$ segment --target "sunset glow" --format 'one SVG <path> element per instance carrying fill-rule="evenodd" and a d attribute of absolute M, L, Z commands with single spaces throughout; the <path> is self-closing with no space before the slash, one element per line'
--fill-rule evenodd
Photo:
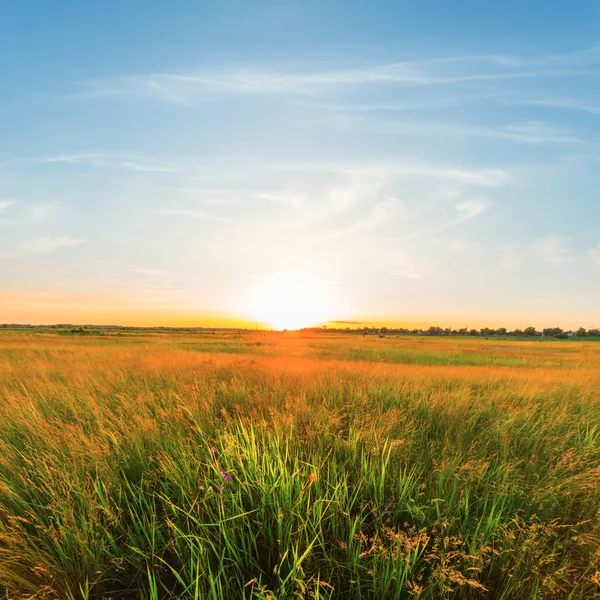
<path fill-rule="evenodd" d="M 255 289 L 248 302 L 249 318 L 276 330 L 293 330 L 318 325 L 328 321 L 335 313 L 331 293 L 324 287 L 312 282 L 289 279 L 280 279 L 260 286 Z"/>

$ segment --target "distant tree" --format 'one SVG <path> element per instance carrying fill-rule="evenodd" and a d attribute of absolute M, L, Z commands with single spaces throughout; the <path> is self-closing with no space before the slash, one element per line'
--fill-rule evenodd
<path fill-rule="evenodd" d="M 586 329 L 582 327 L 580 327 L 577 331 L 576 333 L 577 337 L 587 337 L 588 333 Z"/>
<path fill-rule="evenodd" d="M 551 337 L 554 337 L 563 333 L 562 329 L 558 327 L 552 327 L 550 328 L 544 328 L 543 331 L 544 335 Z"/>
<path fill-rule="evenodd" d="M 441 335 L 443 331 L 441 327 L 437 326 L 430 326 L 427 331 L 428 336 L 429 335 Z"/>
<path fill-rule="evenodd" d="M 502 328 L 498 328 L 497 333 L 499 335 L 505 336 L 508 333 L 506 328 L 504 327 L 500 327 Z"/>
<path fill-rule="evenodd" d="M 588 336 L 591 336 L 596 337 L 600 336 L 600 330 L 598 329 L 593 328 L 593 329 L 588 330 Z"/>
<path fill-rule="evenodd" d="M 518 337 L 522 337 L 524 336 L 524 332 L 522 330 L 518 329 L 517 329 L 512 332 L 511 331 L 511 335 Z"/>
<path fill-rule="evenodd" d="M 469 331 L 469 335 L 472 336 L 476 336 L 480 335 L 478 331 L 476 329 L 472 329 Z"/>
<path fill-rule="evenodd" d="M 533 337 L 536 333 L 536 328 L 531 326 L 524 329 L 523 333 L 526 336 Z"/>

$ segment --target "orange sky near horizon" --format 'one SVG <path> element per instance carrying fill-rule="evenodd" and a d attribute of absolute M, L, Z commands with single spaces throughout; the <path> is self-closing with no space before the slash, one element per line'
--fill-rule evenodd
<path fill-rule="evenodd" d="M 0 323 L 13 323 L 39 325 L 66 324 L 85 324 L 151 327 L 156 326 L 195 327 L 281 329 L 286 328 L 285 318 L 280 324 L 269 323 L 268 319 L 249 319 L 239 315 L 189 309 L 183 310 L 174 310 L 170 307 L 142 306 L 134 301 L 126 301 L 113 295 L 88 296 L 84 295 L 55 295 L 48 293 L 0 293 Z M 424 315 L 378 315 L 371 319 L 353 315 L 334 315 L 332 319 L 299 324 L 298 328 L 305 326 L 327 326 L 332 328 L 389 327 L 423 328 L 432 325 L 456 328 L 506 327 L 510 329 L 532 326 L 539 328 L 555 326 L 570 329 L 597 327 L 598 323 L 574 316 L 564 318 L 550 313 L 533 317 L 526 315 L 509 315 L 492 319 L 483 314 L 472 314 L 468 316 L 456 314 Z M 288 329 L 295 329 L 291 323 Z"/>

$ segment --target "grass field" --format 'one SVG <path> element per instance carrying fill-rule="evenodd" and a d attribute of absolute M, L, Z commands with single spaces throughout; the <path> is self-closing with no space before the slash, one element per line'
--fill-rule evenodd
<path fill-rule="evenodd" d="M 7 331 L 0 334 L 0 596 L 11 599 L 138 598 L 255 599 L 322 598 L 600 599 L 600 342 L 502 340 L 276 334 L 66 336 Z"/>

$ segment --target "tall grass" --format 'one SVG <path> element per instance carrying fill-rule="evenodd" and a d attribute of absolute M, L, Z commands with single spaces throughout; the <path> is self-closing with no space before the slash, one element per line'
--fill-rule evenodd
<path fill-rule="evenodd" d="M 592 344 L 571 343 L 561 363 L 549 365 L 560 344 L 518 344 L 500 350 L 482 340 L 471 343 L 469 352 L 527 354 L 527 362 L 454 364 L 451 358 L 463 352 L 457 341 L 436 341 L 419 352 L 449 355 L 445 363 L 423 360 L 415 365 L 346 358 L 359 343 L 382 353 L 400 352 L 398 338 L 372 341 L 275 336 L 248 341 L 248 353 L 240 353 L 241 341 L 222 337 L 199 349 L 200 338 L 140 337 L 137 344 L 115 337 L 73 339 L 51 335 L 0 334 L 0 586 L 6 598 L 161 598 L 236 599 L 339 598 L 592 599 L 600 593 L 600 356 Z M 420 341 L 406 340 L 408 351 Z"/>

